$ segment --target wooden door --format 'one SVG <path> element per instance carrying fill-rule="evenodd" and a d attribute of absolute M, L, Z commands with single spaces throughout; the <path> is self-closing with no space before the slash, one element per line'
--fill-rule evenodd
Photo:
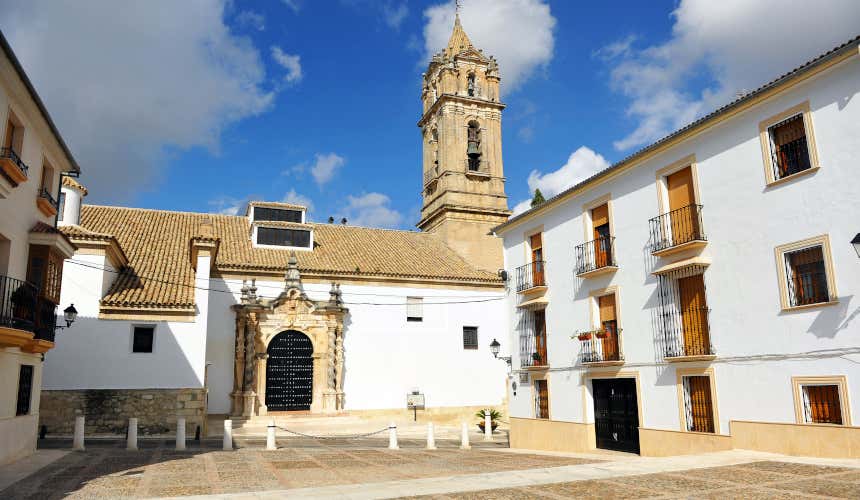
<path fill-rule="evenodd" d="M 604 267 L 611 264 L 610 232 L 608 206 L 605 204 L 591 210 L 594 244 L 594 260 L 595 268 Z"/>
<path fill-rule="evenodd" d="M 692 417 L 692 421 L 688 428 L 694 432 L 707 432 L 711 433 L 715 432 L 710 384 L 710 378 L 706 376 L 687 376 L 690 404 L 690 413 Z"/>
<path fill-rule="evenodd" d="M 544 310 L 534 310 L 535 332 L 535 351 L 538 355 L 539 359 L 533 361 L 533 365 L 544 366 L 548 365 L 547 348 L 546 322 Z"/>
<path fill-rule="evenodd" d="M 607 333 L 607 337 L 600 339 L 603 355 L 603 360 L 619 360 L 619 354 L 617 328 L 616 307 L 615 294 L 598 297 L 598 301 L 601 325 Z"/>
<path fill-rule="evenodd" d="M 703 276 L 701 274 L 678 279 L 684 352 L 685 356 L 710 354 L 708 325 L 707 320 L 707 306 Z"/>
<path fill-rule="evenodd" d="M 542 236 L 540 232 L 530 237 L 530 243 L 532 255 L 532 286 L 544 286 L 544 267 L 542 247 Z"/>
<path fill-rule="evenodd" d="M 668 221 L 672 244 L 673 246 L 699 238 L 699 223 L 691 167 L 687 167 L 666 177 L 670 215 Z"/>
<path fill-rule="evenodd" d="M 536 398 L 536 418 L 545 419 L 549 419 L 548 394 L 548 386 L 546 380 L 535 380 Z"/>

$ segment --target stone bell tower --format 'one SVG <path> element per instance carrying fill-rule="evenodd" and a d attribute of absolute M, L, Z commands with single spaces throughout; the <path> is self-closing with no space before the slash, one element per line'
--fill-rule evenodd
<path fill-rule="evenodd" d="M 493 227 L 505 221 L 510 215 L 505 192 L 501 140 L 501 114 L 504 107 L 499 98 L 499 68 L 494 58 L 486 56 L 472 45 L 461 24 L 458 12 L 448 46 L 433 57 L 423 77 L 422 88 L 423 115 L 418 123 L 423 135 L 423 204 L 418 229 L 439 234 L 449 246 L 478 268 L 495 271 L 503 267 L 502 241 L 489 232 Z"/>

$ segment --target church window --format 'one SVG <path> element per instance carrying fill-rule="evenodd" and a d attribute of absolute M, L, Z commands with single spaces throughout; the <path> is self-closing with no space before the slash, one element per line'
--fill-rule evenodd
<path fill-rule="evenodd" d="M 474 73 L 472 73 L 468 75 L 467 82 L 467 92 L 468 96 L 475 96 L 475 77 Z"/>
<path fill-rule="evenodd" d="M 254 209 L 254 221 L 268 221 L 291 222 L 302 223 L 302 210 L 281 209 L 255 206 Z"/>
<path fill-rule="evenodd" d="M 407 297 L 406 308 L 406 314 L 408 322 L 423 322 L 423 297 Z"/>
<path fill-rule="evenodd" d="M 132 353 L 153 353 L 154 336 L 155 326 L 149 325 L 133 326 Z"/>
<path fill-rule="evenodd" d="M 310 248 L 310 231 L 299 229 L 276 228 L 266 227 L 257 227 L 257 245 L 263 245 L 282 246 L 291 247 Z"/>
<path fill-rule="evenodd" d="M 470 326 L 463 326 L 463 348 L 469 350 L 474 350 L 478 349 L 478 327 Z"/>
<path fill-rule="evenodd" d="M 470 121 L 468 125 L 468 141 L 467 148 L 468 168 L 471 171 L 476 171 L 480 170 L 481 160 L 481 136 L 480 125 L 475 121 Z"/>

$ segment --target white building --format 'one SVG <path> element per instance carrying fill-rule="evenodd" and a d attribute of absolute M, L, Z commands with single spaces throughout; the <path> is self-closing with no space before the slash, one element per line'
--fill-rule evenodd
<path fill-rule="evenodd" d="M 501 157 L 499 83 L 497 63 L 473 48 L 457 20 L 449 46 L 432 61 L 422 89 L 423 115 L 419 124 L 425 139 L 422 231 L 399 231 L 307 222 L 304 207 L 281 203 L 252 202 L 243 217 L 83 205 L 84 190 L 79 184 L 64 184 L 64 212 L 60 229 L 80 248 L 66 264 L 64 297 L 74 298 L 80 319 L 60 339 L 45 368 L 42 421 L 51 432 L 68 432 L 76 414 L 86 414 L 89 432 L 124 433 L 127 417 L 139 417 L 142 433 L 168 432 L 179 414 L 185 416 L 191 429 L 210 413 L 250 418 L 284 410 L 387 418 L 407 416 L 407 393 L 424 394 L 427 411 L 437 419 L 469 419 L 477 409 L 504 404 L 507 368 L 489 353 L 490 340 L 505 331 L 505 286 L 498 273 L 502 242 L 488 234 L 489 228 L 508 217 Z"/>
<path fill-rule="evenodd" d="M 0 138 L 3 142 L 0 146 L 0 465 L 32 453 L 35 449 L 44 354 L 53 347 L 57 307 L 60 297 L 63 260 L 73 254 L 74 246 L 54 227 L 61 175 L 78 174 L 79 168 L 6 40 L 0 32 Z"/>
<path fill-rule="evenodd" d="M 504 240 L 506 267 L 517 292 L 508 297 L 508 342 L 516 377 L 509 389 L 514 447 L 582 451 L 597 447 L 637 451 L 652 456 L 739 448 L 817 456 L 860 457 L 859 412 L 851 404 L 860 401 L 860 260 L 850 242 L 860 229 L 860 139 L 860 57 L 856 38 L 672 134 L 496 228 Z"/>

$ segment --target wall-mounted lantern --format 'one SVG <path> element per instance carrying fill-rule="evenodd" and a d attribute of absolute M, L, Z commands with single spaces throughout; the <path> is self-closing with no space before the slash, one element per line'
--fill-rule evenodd
<path fill-rule="evenodd" d="M 78 313 L 73 304 L 72 304 L 64 310 L 63 313 L 64 319 L 66 323 L 66 326 L 56 326 L 55 329 L 62 329 L 70 327 L 73 324 L 77 317 Z"/>

